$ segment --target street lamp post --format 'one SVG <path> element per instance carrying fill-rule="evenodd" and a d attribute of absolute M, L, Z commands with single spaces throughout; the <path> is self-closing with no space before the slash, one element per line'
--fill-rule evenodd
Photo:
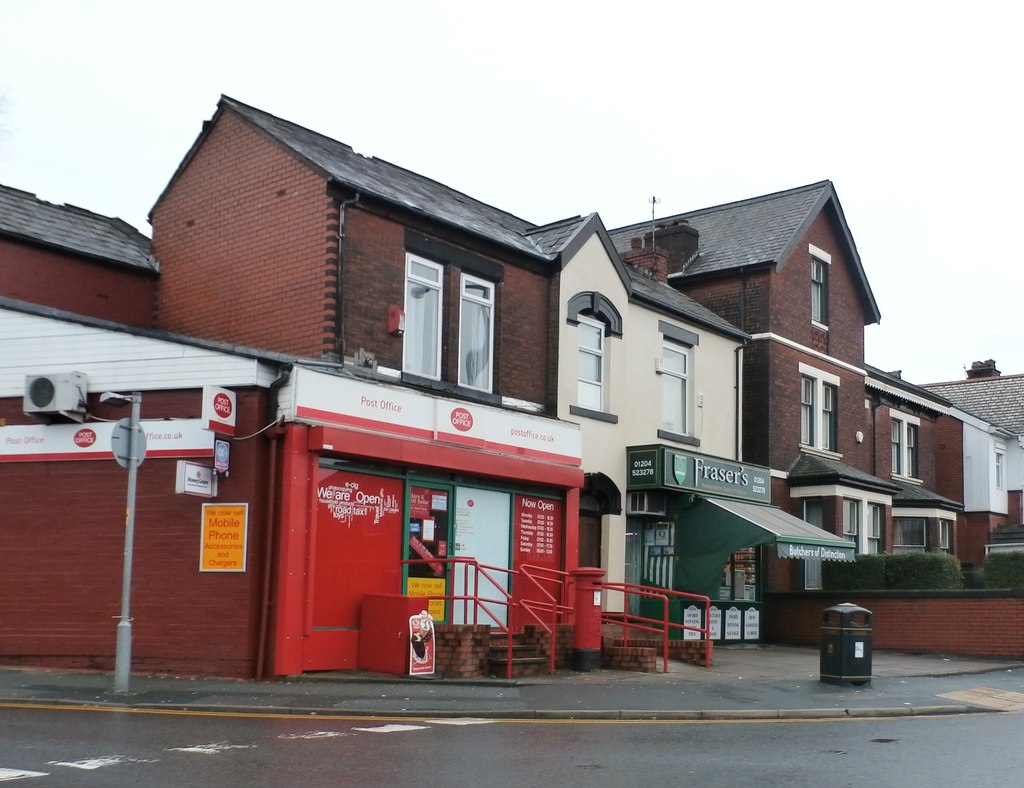
<path fill-rule="evenodd" d="M 100 401 L 116 405 L 131 404 L 131 410 L 127 438 L 126 465 L 128 474 L 121 604 L 120 618 L 117 627 L 114 678 L 114 693 L 127 693 L 129 689 L 129 680 L 131 664 L 132 632 L 130 608 L 137 478 L 138 470 L 145 452 L 145 439 L 140 428 L 141 393 L 121 394 L 107 392 L 101 395 Z"/>

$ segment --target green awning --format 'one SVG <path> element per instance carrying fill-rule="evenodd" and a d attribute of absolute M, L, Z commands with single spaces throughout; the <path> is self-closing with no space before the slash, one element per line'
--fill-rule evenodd
<path fill-rule="evenodd" d="M 744 548 L 776 544 L 780 558 L 811 558 L 835 561 L 853 561 L 855 557 L 854 544 L 771 506 L 698 496 L 693 505 L 681 512 L 677 517 L 676 580 L 678 590 L 713 596 L 717 591 L 722 569 L 730 555 Z"/>

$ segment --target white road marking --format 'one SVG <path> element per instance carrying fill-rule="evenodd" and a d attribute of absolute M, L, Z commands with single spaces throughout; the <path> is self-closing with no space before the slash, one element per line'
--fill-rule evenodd
<path fill-rule="evenodd" d="M 429 726 L 410 725 L 402 724 L 389 724 L 371 728 L 364 728 L 360 727 L 354 728 L 354 730 L 377 733 L 382 733 L 403 732 L 417 730 L 427 730 Z"/>
<path fill-rule="evenodd" d="M 4 768 L 0 768 L 0 781 L 10 781 L 27 778 L 48 776 L 48 773 Z"/>
<path fill-rule="evenodd" d="M 73 761 L 48 761 L 49 765 L 68 767 L 86 770 L 90 770 L 129 763 L 151 763 L 156 761 L 152 760 L 138 759 L 122 755 L 113 755 L 109 756 L 103 756 Z"/>
<path fill-rule="evenodd" d="M 479 718 L 452 718 L 430 719 L 425 721 L 432 724 L 457 726 L 490 724 L 496 721 L 495 720 Z"/>
<path fill-rule="evenodd" d="M 330 731 L 311 731 L 305 732 L 278 735 L 278 738 L 287 740 L 306 739 L 330 738 L 351 735 L 346 732 Z"/>
<path fill-rule="evenodd" d="M 213 742 L 213 743 L 183 747 L 167 748 L 171 751 L 195 753 L 209 755 L 218 754 L 225 751 L 237 749 L 248 749 L 257 748 L 255 744 L 238 745 L 225 742 Z"/>

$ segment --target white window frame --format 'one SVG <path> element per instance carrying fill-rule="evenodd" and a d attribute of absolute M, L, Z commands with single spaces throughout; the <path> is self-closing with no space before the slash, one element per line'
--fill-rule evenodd
<path fill-rule="evenodd" d="M 802 446 L 815 449 L 833 455 L 839 455 L 838 425 L 841 382 L 839 377 L 801 362 L 799 366 L 800 377 L 801 431 L 800 441 Z M 831 413 L 836 426 L 833 432 L 829 430 L 824 406 L 825 400 L 825 385 L 834 388 L 833 406 Z"/>
<path fill-rule="evenodd" d="M 945 519 L 938 519 L 938 549 L 943 552 L 952 553 L 952 543 L 953 521 Z"/>
<path fill-rule="evenodd" d="M 829 268 L 831 261 L 831 255 L 810 243 L 807 247 L 811 257 L 811 302 L 810 306 L 811 320 L 814 325 L 827 329 L 829 318 L 828 302 Z M 820 277 L 816 276 L 820 270 Z"/>
<path fill-rule="evenodd" d="M 891 422 L 890 435 L 892 470 L 892 476 L 911 479 L 919 479 L 920 469 L 920 418 L 902 412 L 892 411 L 890 417 Z"/>
<path fill-rule="evenodd" d="M 859 546 L 859 536 L 861 529 L 863 515 L 862 510 L 862 500 L 854 498 L 843 498 L 843 525 L 842 529 L 843 535 Z"/>
<path fill-rule="evenodd" d="M 444 292 L 444 266 L 407 252 L 406 259 L 405 306 L 406 328 L 403 339 L 403 372 L 440 381 L 442 368 L 441 358 Z M 420 310 L 414 305 L 419 298 L 413 291 L 419 288 L 423 289 L 422 297 L 431 292 L 436 292 L 437 302 L 436 316 L 433 325 L 427 325 L 428 316 L 419 317 Z M 419 265 L 436 273 L 436 279 L 431 279 L 414 271 Z M 433 368 L 427 368 L 429 350 L 433 351 Z M 429 331 L 433 331 L 433 347 L 429 348 L 427 344 Z M 413 358 L 417 350 L 422 359 Z"/>
<path fill-rule="evenodd" d="M 493 385 L 493 372 L 495 297 L 495 285 L 491 282 L 463 273 L 461 277 L 460 290 L 461 295 L 460 302 L 459 385 L 473 389 L 490 392 Z M 486 339 L 485 358 L 483 362 L 483 372 L 479 375 L 471 375 L 467 355 L 468 331 L 472 329 L 472 318 L 467 315 L 467 306 L 481 308 L 486 314 Z M 483 290 L 487 295 L 480 295 L 472 290 Z"/>
<path fill-rule="evenodd" d="M 881 552 L 882 544 L 882 535 L 884 519 L 884 506 L 875 502 L 868 501 L 867 504 L 867 531 L 865 543 L 865 552 L 869 554 L 876 554 Z"/>
<path fill-rule="evenodd" d="M 894 516 L 894 533 L 892 549 L 893 553 L 916 552 L 926 552 L 928 548 L 927 543 L 927 530 L 928 518 L 920 516 Z M 916 543 L 910 544 L 899 541 L 904 536 L 901 527 L 905 521 L 914 521 L 915 525 L 920 523 L 921 531 L 921 543 Z"/>
<path fill-rule="evenodd" d="M 822 590 L 822 558 L 806 558 L 802 560 L 804 590 Z M 803 499 L 802 506 L 802 520 L 820 528 L 823 527 L 823 501 L 819 498 Z"/>
<path fill-rule="evenodd" d="M 689 435 L 689 422 L 691 363 L 691 348 L 685 345 L 665 340 L 662 344 L 661 363 L 658 364 L 657 371 L 663 377 L 662 384 L 662 405 L 661 428 L 666 431 L 681 435 Z M 670 424 L 668 420 L 668 399 L 666 395 L 666 390 L 670 385 L 681 389 L 681 412 L 672 414 L 679 419 L 679 423 Z M 668 353 L 673 354 L 682 358 L 682 371 L 673 368 L 666 361 Z"/>
<path fill-rule="evenodd" d="M 996 489 L 1001 490 L 1005 490 L 1005 445 L 1001 444 L 996 444 L 994 458 L 995 462 L 994 477 Z"/>
<path fill-rule="evenodd" d="M 591 317 L 580 315 L 577 320 L 578 326 L 596 330 L 599 347 L 593 348 L 584 345 L 583 340 L 584 332 L 578 331 L 577 354 L 577 375 L 578 379 L 577 394 L 577 405 L 582 408 L 595 411 L 606 411 L 606 393 L 607 363 L 605 345 L 605 324 Z M 597 380 L 584 377 L 582 366 L 578 361 L 584 356 L 597 359 L 597 367 L 599 376 Z M 594 403 L 592 397 L 585 396 L 584 391 L 596 391 L 599 402 Z"/>

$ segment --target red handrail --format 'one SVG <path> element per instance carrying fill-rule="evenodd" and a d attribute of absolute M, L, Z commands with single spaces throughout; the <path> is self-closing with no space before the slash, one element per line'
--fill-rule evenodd
<path fill-rule="evenodd" d="M 554 673 L 557 643 L 557 625 L 559 617 L 566 617 L 572 610 L 563 603 L 566 598 L 565 583 L 559 576 L 569 576 L 565 573 L 545 567 L 524 566 L 517 570 L 480 564 L 476 559 L 468 557 L 407 559 L 400 562 L 404 565 L 464 565 L 461 594 L 450 591 L 442 595 L 426 595 L 427 600 L 444 600 L 448 609 L 454 614 L 456 602 L 462 602 L 462 620 L 468 622 L 469 606 L 472 605 L 472 623 L 477 624 L 480 610 L 491 620 L 490 625 L 506 637 L 507 678 L 512 678 L 512 630 L 513 610 L 521 610 L 536 622 L 550 637 L 549 673 Z M 512 586 L 518 577 L 540 592 L 541 600 L 522 599 L 522 589 L 516 588 L 517 593 L 507 591 L 491 573 L 506 573 Z M 479 579 L 482 575 L 500 595 L 498 599 L 481 596 Z M 491 605 L 505 606 L 506 620 L 503 625 L 500 617 L 491 609 Z M 543 582 L 561 587 L 560 599 L 544 587 Z M 541 616 L 543 612 L 551 612 L 551 624 L 546 623 Z M 546 572 L 556 577 L 539 577 L 540 572 Z M 454 588 L 454 578 L 449 588 Z"/>
<path fill-rule="evenodd" d="M 622 625 L 624 644 L 628 645 L 628 633 L 630 629 L 648 632 L 660 633 L 662 637 L 663 672 L 668 672 L 668 651 L 669 633 L 671 628 L 701 632 L 705 645 L 705 668 L 710 667 L 711 661 L 710 620 L 710 597 L 632 583 L 601 582 L 597 584 L 602 590 L 617 591 L 625 594 L 624 613 L 607 613 L 602 615 L 602 623 Z M 703 627 L 698 627 L 669 621 L 669 598 L 690 599 L 704 604 Z M 662 617 L 659 619 L 636 615 L 629 612 L 629 598 L 631 594 L 637 596 L 662 600 Z"/>

